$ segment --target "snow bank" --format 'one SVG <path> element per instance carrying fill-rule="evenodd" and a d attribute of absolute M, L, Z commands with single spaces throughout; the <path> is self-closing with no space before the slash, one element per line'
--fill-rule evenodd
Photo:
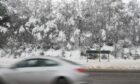
<path fill-rule="evenodd" d="M 128 59 L 130 60 L 118 59 L 113 58 L 113 57 L 114 56 L 110 57 L 110 62 L 107 61 L 109 60 L 104 60 L 102 59 L 100 63 L 99 60 L 100 59 L 92 60 L 88 60 L 88 63 L 86 57 L 83 56 L 82 58 L 80 55 L 80 49 L 72 51 L 65 51 L 65 58 L 79 63 L 84 65 L 85 66 L 89 69 L 104 69 L 119 70 L 140 70 L 140 59 L 136 60 Z M 31 55 L 33 56 L 34 55 L 40 55 L 41 51 L 42 52 L 45 54 L 43 55 L 56 56 L 62 56 L 63 50 L 56 50 L 50 49 L 50 50 L 43 52 L 42 50 L 33 51 L 30 53 L 22 53 L 22 57 L 27 57 Z M 10 58 L 7 56 L 4 58 L 1 57 L 0 60 L 0 64 L 10 64 L 15 62 L 19 60 L 21 58 L 16 59 L 12 58 Z M 2 54 L 1 52 L 3 51 L 0 52 Z"/>
<path fill-rule="evenodd" d="M 0 65 L 7 65 L 12 64 L 18 61 L 20 59 L 8 58 L 0 58 Z"/>
<path fill-rule="evenodd" d="M 97 69 L 103 69 L 118 70 L 140 70 L 140 65 L 139 67 L 140 63 L 140 60 L 135 60 L 137 61 L 133 60 L 129 60 L 117 59 L 113 59 L 115 60 L 110 60 L 112 61 L 108 62 L 104 60 L 101 62 L 100 62 L 97 60 L 90 60 L 88 63 L 84 64 L 88 67 L 86 68 L 91 68 L 94 69 L 92 68 Z"/>
<path fill-rule="evenodd" d="M 137 60 L 131 60 L 133 59 L 128 60 L 120 59 L 116 59 L 112 56 L 110 56 L 110 62 L 107 61 L 109 60 L 104 60 L 102 59 L 100 63 L 99 60 L 100 59 L 92 60 L 88 60 L 88 61 L 87 63 L 87 58 L 85 57 L 81 57 L 80 54 L 80 50 L 74 50 L 76 51 L 71 51 L 71 56 L 68 56 L 65 58 L 79 63 L 84 65 L 89 69 L 104 69 L 119 70 L 140 70 L 140 60 L 139 59 Z"/>

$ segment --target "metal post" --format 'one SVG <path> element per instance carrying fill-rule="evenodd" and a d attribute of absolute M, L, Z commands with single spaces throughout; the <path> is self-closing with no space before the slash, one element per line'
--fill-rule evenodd
<path fill-rule="evenodd" d="M 110 62 L 110 58 L 108 53 L 108 62 Z"/>
<path fill-rule="evenodd" d="M 101 39 L 99 37 L 99 62 L 101 62 Z"/>
<path fill-rule="evenodd" d="M 99 52 L 99 62 L 101 62 L 101 57 Z"/>
<path fill-rule="evenodd" d="M 87 61 L 88 63 L 88 58 L 89 54 L 87 56 Z"/>

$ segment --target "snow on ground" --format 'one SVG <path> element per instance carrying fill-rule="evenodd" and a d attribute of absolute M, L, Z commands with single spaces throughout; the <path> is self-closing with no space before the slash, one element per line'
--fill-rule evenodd
<path fill-rule="evenodd" d="M 127 60 L 119 59 L 115 59 L 113 60 L 109 61 L 111 62 L 104 61 L 100 62 L 97 60 L 90 60 L 88 63 L 84 64 L 88 66 L 86 67 L 93 69 L 93 68 L 96 69 L 103 69 L 118 70 L 140 70 L 140 60 L 135 60 L 137 61 L 133 60 Z"/>
<path fill-rule="evenodd" d="M 72 53 L 72 56 L 70 57 L 65 58 L 76 62 L 77 62 L 86 66 L 87 68 L 92 69 L 109 69 L 113 70 L 111 69 L 118 70 L 140 70 L 140 59 L 136 60 L 128 59 L 130 60 L 119 59 L 115 59 L 112 57 L 111 56 L 110 61 L 109 63 L 107 59 L 105 60 L 102 59 L 100 63 L 99 60 L 100 59 L 92 60 L 88 60 L 88 63 L 86 57 L 80 57 L 80 51 L 77 50 L 77 51 L 70 52 Z"/>
<path fill-rule="evenodd" d="M 111 69 L 118 70 L 140 70 L 140 59 L 136 60 L 128 59 L 130 60 L 126 59 L 128 60 L 120 59 L 115 59 L 112 57 L 110 58 L 110 62 L 107 61 L 109 60 L 104 60 L 102 59 L 100 63 L 99 60 L 100 59 L 92 60 L 88 60 L 88 63 L 86 57 L 80 57 L 80 50 L 78 49 L 79 50 L 69 51 L 65 51 L 65 58 L 79 63 L 84 65 L 85 66 L 90 69 L 109 69 L 113 70 Z M 15 62 L 19 60 L 21 58 L 13 59 L 15 58 L 10 58 L 10 56 L 5 56 L 7 57 L 1 57 L 0 60 L 0 65 L 3 64 L 10 64 Z M 44 52 L 44 57 L 45 55 L 58 56 L 62 56 L 63 51 L 62 50 L 58 50 L 56 51 L 52 49 L 49 50 Z M 22 57 L 26 57 L 30 55 L 39 55 L 42 51 L 43 50 L 38 51 L 40 50 L 36 51 L 35 51 L 29 54 L 30 53 L 22 53 Z M 2 53 L 1 51 L 0 53 Z"/>
<path fill-rule="evenodd" d="M 19 59 L 7 58 L 0 58 L 0 65 L 7 65 L 12 64 L 18 61 Z"/>

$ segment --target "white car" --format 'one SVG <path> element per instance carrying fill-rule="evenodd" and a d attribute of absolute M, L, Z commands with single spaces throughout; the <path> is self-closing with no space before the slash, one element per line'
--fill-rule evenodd
<path fill-rule="evenodd" d="M 87 74 L 86 70 L 80 65 L 76 63 L 62 58 L 55 57 L 51 57 L 47 56 L 49 57 L 32 57 L 23 59 L 15 63 L 10 65 L 9 67 L 1 68 L 0 69 L 0 84 L 89 84 L 89 74 Z"/>

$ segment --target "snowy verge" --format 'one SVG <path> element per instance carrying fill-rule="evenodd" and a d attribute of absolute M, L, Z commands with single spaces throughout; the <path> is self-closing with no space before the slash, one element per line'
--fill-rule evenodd
<path fill-rule="evenodd" d="M 83 65 L 88 69 L 92 69 L 105 70 L 103 69 L 108 70 L 140 70 L 140 59 L 136 60 L 129 59 L 129 60 L 120 59 L 116 59 L 112 57 L 110 58 L 110 62 L 107 61 L 109 60 L 101 60 L 101 61 L 100 63 L 98 59 L 94 60 L 88 60 L 88 63 L 86 57 L 81 57 L 80 54 L 80 50 L 75 50 L 73 51 L 65 51 L 65 58 L 79 63 Z M 15 62 L 19 60 L 21 58 L 13 59 L 15 58 L 10 58 L 10 56 L 5 56 L 7 57 L 1 57 L 0 60 L 0 65 L 3 64 L 10 64 Z M 61 50 L 57 50 L 57 51 L 50 49 L 52 50 L 45 51 L 45 53 L 44 51 L 45 55 L 55 56 L 59 55 L 59 57 L 62 53 L 62 51 Z M 37 52 L 39 53 L 35 52 L 30 53 L 32 54 L 24 53 L 24 56 L 21 57 L 23 57 L 28 55 L 32 56 L 30 55 L 38 55 L 38 54 L 43 51 L 38 52 L 40 51 Z"/>

